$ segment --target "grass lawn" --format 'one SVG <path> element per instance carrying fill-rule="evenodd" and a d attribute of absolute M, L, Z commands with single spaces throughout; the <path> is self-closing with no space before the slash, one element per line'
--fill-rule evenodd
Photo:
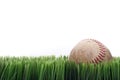
<path fill-rule="evenodd" d="M 54 56 L 42 56 L 40 57 L 0 57 L 0 80 L 120 80 L 120 59 L 119 57 L 115 57 L 114 59 L 109 62 L 106 62 L 98 64 L 83 64 L 85 63 L 76 64 L 73 62 L 68 61 L 67 57 L 66 56 L 62 56 L 57 58 Z"/>

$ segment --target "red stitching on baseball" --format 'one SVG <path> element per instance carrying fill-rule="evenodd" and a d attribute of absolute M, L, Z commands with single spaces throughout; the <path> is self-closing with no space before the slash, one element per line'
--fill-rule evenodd
<path fill-rule="evenodd" d="M 105 52 L 105 49 L 100 49 L 100 52 Z"/>
<path fill-rule="evenodd" d="M 94 59 L 95 63 L 98 63 L 96 59 Z"/>
<path fill-rule="evenodd" d="M 103 59 L 103 57 L 99 55 L 98 56 L 102 61 Z"/>
<path fill-rule="evenodd" d="M 105 51 L 100 51 L 100 54 L 104 55 L 105 53 Z"/>
<path fill-rule="evenodd" d="M 92 61 L 93 63 L 97 63 L 102 61 L 104 59 L 105 55 L 106 49 L 102 43 L 96 40 L 92 39 L 89 39 L 97 43 L 99 47 L 100 52 L 97 57 L 95 57 Z"/>
<path fill-rule="evenodd" d="M 100 62 L 101 62 L 101 59 L 98 57 L 95 58 Z"/>
<path fill-rule="evenodd" d="M 105 55 L 101 53 L 98 54 L 102 57 L 105 57 Z"/>

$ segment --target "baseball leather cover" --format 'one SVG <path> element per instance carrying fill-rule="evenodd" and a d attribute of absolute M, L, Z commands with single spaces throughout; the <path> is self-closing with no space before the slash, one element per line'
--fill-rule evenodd
<path fill-rule="evenodd" d="M 69 60 L 72 61 L 76 62 L 77 63 L 82 63 L 80 62 L 89 63 L 99 63 L 104 61 L 108 61 L 112 59 L 112 56 L 108 48 L 105 46 L 100 42 L 96 40 L 92 39 L 86 39 L 81 41 L 72 49 L 72 50 L 69 56 Z"/>

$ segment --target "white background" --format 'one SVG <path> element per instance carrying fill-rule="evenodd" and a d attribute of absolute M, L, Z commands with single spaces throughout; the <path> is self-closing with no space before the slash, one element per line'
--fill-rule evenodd
<path fill-rule="evenodd" d="M 0 56 L 31 56 L 54 55 L 58 56 L 63 55 L 69 55 L 69 54 L 71 50 L 79 41 L 83 39 L 90 38 L 98 40 L 108 47 L 111 52 L 113 56 L 120 56 L 120 28 L 119 30 L 120 24 L 120 0 L 0 0 Z"/>

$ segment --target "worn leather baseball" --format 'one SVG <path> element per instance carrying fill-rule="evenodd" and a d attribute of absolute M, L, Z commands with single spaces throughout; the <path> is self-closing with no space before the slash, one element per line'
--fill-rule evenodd
<path fill-rule="evenodd" d="M 96 40 L 92 39 L 86 39 L 81 41 L 72 49 L 72 50 L 69 56 L 69 60 L 72 61 L 76 62 L 77 63 L 82 63 L 80 62 L 87 63 L 99 63 L 104 61 L 108 61 L 112 59 L 112 56 L 108 48 L 105 46 L 100 42 Z"/>

